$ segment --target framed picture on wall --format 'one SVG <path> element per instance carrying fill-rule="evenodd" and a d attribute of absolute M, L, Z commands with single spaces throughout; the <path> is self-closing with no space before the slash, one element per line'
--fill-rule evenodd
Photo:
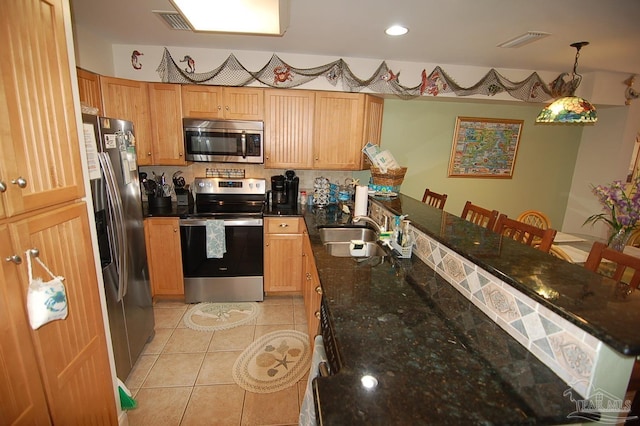
<path fill-rule="evenodd" d="M 465 117 L 457 117 L 448 172 L 448 177 L 477 177 L 500 178 L 511 178 L 513 173 L 519 141 L 524 121 L 522 120 Z"/>

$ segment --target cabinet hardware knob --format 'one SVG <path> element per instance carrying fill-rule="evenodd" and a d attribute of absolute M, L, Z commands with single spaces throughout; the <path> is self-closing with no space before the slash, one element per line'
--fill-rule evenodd
<path fill-rule="evenodd" d="M 6 256 L 5 261 L 10 262 L 12 262 L 19 265 L 20 264 L 22 263 L 22 258 L 18 255 L 13 255 L 8 257 L 7 258 Z"/>
<path fill-rule="evenodd" d="M 265 246 L 268 247 L 269 245 L 269 243 L 266 243 Z"/>
<path fill-rule="evenodd" d="M 219 104 L 217 107 L 218 110 L 221 110 L 222 108 Z"/>
<path fill-rule="evenodd" d="M 5 192 L 7 188 L 5 183 L 2 181 L 0 181 L 0 193 L 1 193 Z"/>
<path fill-rule="evenodd" d="M 307 280 L 311 280 L 311 275 L 308 271 L 306 274 L 306 278 Z"/>
<path fill-rule="evenodd" d="M 176 229 L 175 227 L 173 230 L 174 233 L 177 233 L 178 231 L 177 227 Z"/>
<path fill-rule="evenodd" d="M 27 182 L 24 178 L 20 177 L 18 177 L 18 178 L 11 181 L 11 183 L 16 185 L 21 188 L 25 188 L 27 186 Z"/>
<path fill-rule="evenodd" d="M 323 294 L 323 290 L 322 290 L 321 286 L 317 286 L 315 289 L 315 292 L 318 294 Z"/>
<path fill-rule="evenodd" d="M 318 319 L 320 319 L 321 318 L 320 313 L 320 311 L 316 311 L 314 314 L 314 316 Z"/>
<path fill-rule="evenodd" d="M 181 151 L 179 154 L 179 157 L 182 157 L 183 155 L 183 154 Z"/>
<path fill-rule="evenodd" d="M 229 106 L 225 106 L 225 110 L 229 111 L 230 107 L 229 109 Z"/>
<path fill-rule="evenodd" d="M 279 227 L 284 228 L 288 227 L 289 225 L 285 223 L 281 223 L 279 226 Z"/>
<path fill-rule="evenodd" d="M 152 155 L 152 154 L 150 151 L 147 153 L 148 157 L 151 157 Z"/>

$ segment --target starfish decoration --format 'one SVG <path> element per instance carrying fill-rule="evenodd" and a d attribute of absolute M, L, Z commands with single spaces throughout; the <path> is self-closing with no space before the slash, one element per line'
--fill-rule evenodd
<path fill-rule="evenodd" d="M 292 363 L 294 361 L 287 361 L 287 355 L 285 355 L 282 360 L 277 360 L 278 362 L 276 366 L 276 367 L 282 365 L 284 368 L 288 370 L 288 366 L 287 365 L 288 363 Z"/>

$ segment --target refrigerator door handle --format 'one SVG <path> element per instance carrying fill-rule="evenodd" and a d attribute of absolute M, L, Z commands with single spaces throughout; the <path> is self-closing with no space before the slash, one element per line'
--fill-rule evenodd
<path fill-rule="evenodd" d="M 99 159 L 105 180 L 105 185 L 107 192 L 107 201 L 108 207 L 113 218 L 113 223 L 115 238 L 115 245 L 118 273 L 118 292 L 117 301 L 121 301 L 126 293 L 127 273 L 128 269 L 126 237 L 124 225 L 123 208 L 114 171 L 108 153 L 99 153 Z"/>

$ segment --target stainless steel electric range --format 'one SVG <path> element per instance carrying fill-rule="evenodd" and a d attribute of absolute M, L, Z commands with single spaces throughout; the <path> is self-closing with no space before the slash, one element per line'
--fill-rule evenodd
<path fill-rule="evenodd" d="M 245 178 L 196 178 L 194 182 L 195 200 L 194 212 L 180 219 L 180 229 L 185 292 L 186 303 L 209 302 L 264 301 L 263 276 L 263 213 L 266 202 L 266 180 Z"/>

